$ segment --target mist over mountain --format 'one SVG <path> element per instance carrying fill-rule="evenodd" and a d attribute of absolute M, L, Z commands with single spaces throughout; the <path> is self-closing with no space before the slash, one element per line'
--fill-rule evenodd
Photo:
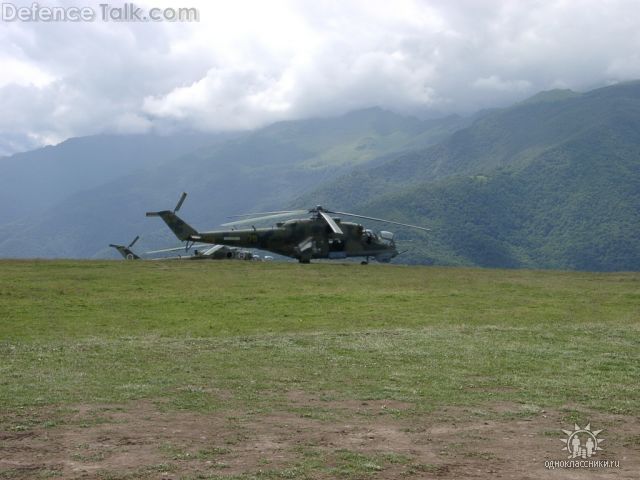
<path fill-rule="evenodd" d="M 178 134 L 169 136 L 151 135 L 100 135 L 70 139 L 56 146 L 50 146 L 0 159 L 0 225 L 43 212 L 59 201 L 80 191 L 87 190 L 138 170 L 150 168 L 191 151 L 202 145 L 212 144 L 230 134 Z"/>
<path fill-rule="evenodd" d="M 485 111 L 466 119 L 454 116 L 425 121 L 376 108 L 361 110 L 337 117 L 280 122 L 258 130 L 231 134 L 156 136 L 96 136 L 70 140 L 59 145 L 0 159 L 0 255 L 14 257 L 112 257 L 106 245 L 143 235 L 140 248 L 171 245 L 177 242 L 161 223 L 144 217 L 145 210 L 172 208 L 182 190 L 190 193 L 181 215 L 199 229 L 212 229 L 234 213 L 319 205 L 430 226 L 433 232 L 423 235 L 398 229 L 399 247 L 407 250 L 397 261 L 414 263 L 596 270 L 640 270 L 640 83 L 632 82 L 581 93 L 564 90 L 542 92 L 509 108 Z"/>
<path fill-rule="evenodd" d="M 375 162 L 379 157 L 436 143 L 466 122 L 457 116 L 434 120 L 420 120 L 373 108 L 332 118 L 277 123 L 256 131 L 214 136 L 195 136 L 193 140 L 167 137 L 154 142 L 153 137 L 89 137 L 71 140 L 60 145 L 10 157 L 6 165 L 12 177 L 3 174 L 7 184 L 4 221 L 0 228 L 0 255 L 14 257 L 100 257 L 112 255 L 107 243 L 124 242 L 138 234 L 144 235 L 140 246 L 160 246 L 177 242 L 163 225 L 143 216 L 148 209 L 172 208 L 182 190 L 190 193 L 182 212 L 200 228 L 213 228 L 229 215 L 257 209 L 280 208 L 298 195 L 359 165 Z M 35 162 L 47 170 L 32 178 Z M 36 199 L 29 198 L 32 191 L 39 192 Z M 13 211 L 13 206 L 21 204 L 25 207 Z"/>
<path fill-rule="evenodd" d="M 416 223 L 432 226 L 433 232 L 412 243 L 405 261 L 503 267 L 559 268 L 593 270 L 636 270 L 640 268 L 640 83 L 635 82 L 595 90 L 584 94 L 565 91 L 544 92 L 510 108 L 491 112 L 432 147 L 403 154 L 379 166 L 359 169 L 301 197 L 299 204 L 331 201 L 342 208 L 352 208 L 372 214 L 392 216 Z"/>

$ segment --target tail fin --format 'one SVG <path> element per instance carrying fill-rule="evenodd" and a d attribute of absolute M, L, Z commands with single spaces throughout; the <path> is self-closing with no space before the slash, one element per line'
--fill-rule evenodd
<path fill-rule="evenodd" d="M 140 237 L 136 235 L 136 238 L 127 246 L 114 244 L 110 244 L 109 246 L 116 249 L 126 260 L 140 259 L 141 258 L 130 249 L 137 242 Z"/>
<path fill-rule="evenodd" d="M 187 195 L 186 193 L 183 193 L 180 198 L 174 210 L 173 211 L 167 210 L 156 212 L 147 212 L 146 217 L 157 216 L 162 217 L 162 219 L 173 232 L 181 241 L 185 241 L 191 239 L 192 236 L 197 236 L 198 232 L 192 227 L 175 214 L 181 207 Z"/>
<path fill-rule="evenodd" d="M 147 212 L 146 217 L 159 216 L 166 223 L 176 236 L 176 237 L 182 241 L 188 240 L 193 236 L 197 236 L 197 231 L 174 213 L 173 211 L 165 210 L 166 211 L 154 212 Z"/>

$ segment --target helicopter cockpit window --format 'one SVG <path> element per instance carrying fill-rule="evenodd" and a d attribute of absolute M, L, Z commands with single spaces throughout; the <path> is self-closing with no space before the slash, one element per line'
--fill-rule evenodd
<path fill-rule="evenodd" d="M 363 236 L 367 244 L 371 244 L 372 242 L 376 237 L 375 233 L 371 230 L 367 229 L 365 230 L 364 231 Z"/>
<path fill-rule="evenodd" d="M 394 243 L 393 242 L 394 236 L 392 232 L 384 231 L 379 232 L 379 237 L 383 243 L 388 244 Z"/>

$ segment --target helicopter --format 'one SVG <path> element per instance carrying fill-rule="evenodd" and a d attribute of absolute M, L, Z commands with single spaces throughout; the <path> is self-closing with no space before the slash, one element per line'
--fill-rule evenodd
<path fill-rule="evenodd" d="M 139 240 L 140 236 L 138 234 L 134 239 L 129 245 L 109 244 L 109 247 L 115 248 L 122 256 L 125 260 L 137 260 L 141 258 L 140 256 L 134 253 L 131 249 L 135 243 Z"/>
<path fill-rule="evenodd" d="M 386 231 L 376 233 L 360 224 L 342 221 L 337 215 L 365 219 L 428 231 L 427 228 L 388 220 L 345 212 L 331 211 L 320 206 L 307 210 L 297 210 L 266 212 L 238 215 L 231 217 L 242 219 L 222 224 L 223 227 L 232 227 L 232 229 L 200 232 L 195 229 L 177 215 L 187 196 L 186 192 L 181 195 L 175 209 L 146 213 L 147 217 L 159 216 L 173 232 L 179 240 L 186 242 L 186 247 L 195 242 L 219 244 L 264 250 L 296 259 L 301 263 L 309 263 L 313 259 L 343 259 L 349 257 L 366 257 L 362 264 L 368 263 L 370 258 L 386 263 L 399 254 L 396 247 L 393 233 Z M 294 219 L 276 223 L 275 227 L 269 228 L 234 229 L 238 225 L 305 214 L 311 217 Z"/>
<path fill-rule="evenodd" d="M 220 245 L 200 244 L 191 244 L 187 250 L 194 248 L 193 253 L 187 256 L 159 257 L 150 258 L 146 256 L 149 255 L 183 250 L 184 247 L 169 248 L 151 251 L 143 253 L 144 258 L 132 251 L 133 245 L 139 240 L 140 236 L 136 236 L 134 240 L 128 245 L 110 244 L 109 246 L 116 249 L 122 256 L 126 260 L 139 260 L 143 259 L 150 260 L 220 260 L 224 259 L 247 260 L 262 260 L 258 256 L 247 250 Z"/>

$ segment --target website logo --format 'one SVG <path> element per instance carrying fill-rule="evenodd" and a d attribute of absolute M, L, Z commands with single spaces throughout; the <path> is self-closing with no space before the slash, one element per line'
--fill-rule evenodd
<path fill-rule="evenodd" d="M 581 459 L 591 458 L 598 451 L 603 449 L 598 445 L 605 440 L 596 436 L 603 431 L 599 430 L 592 431 L 590 423 L 586 427 L 581 428 L 576 424 L 574 424 L 574 431 L 564 430 L 561 431 L 567 435 L 567 438 L 562 440 L 565 444 L 564 450 L 569 452 L 568 459 L 583 458 Z"/>

